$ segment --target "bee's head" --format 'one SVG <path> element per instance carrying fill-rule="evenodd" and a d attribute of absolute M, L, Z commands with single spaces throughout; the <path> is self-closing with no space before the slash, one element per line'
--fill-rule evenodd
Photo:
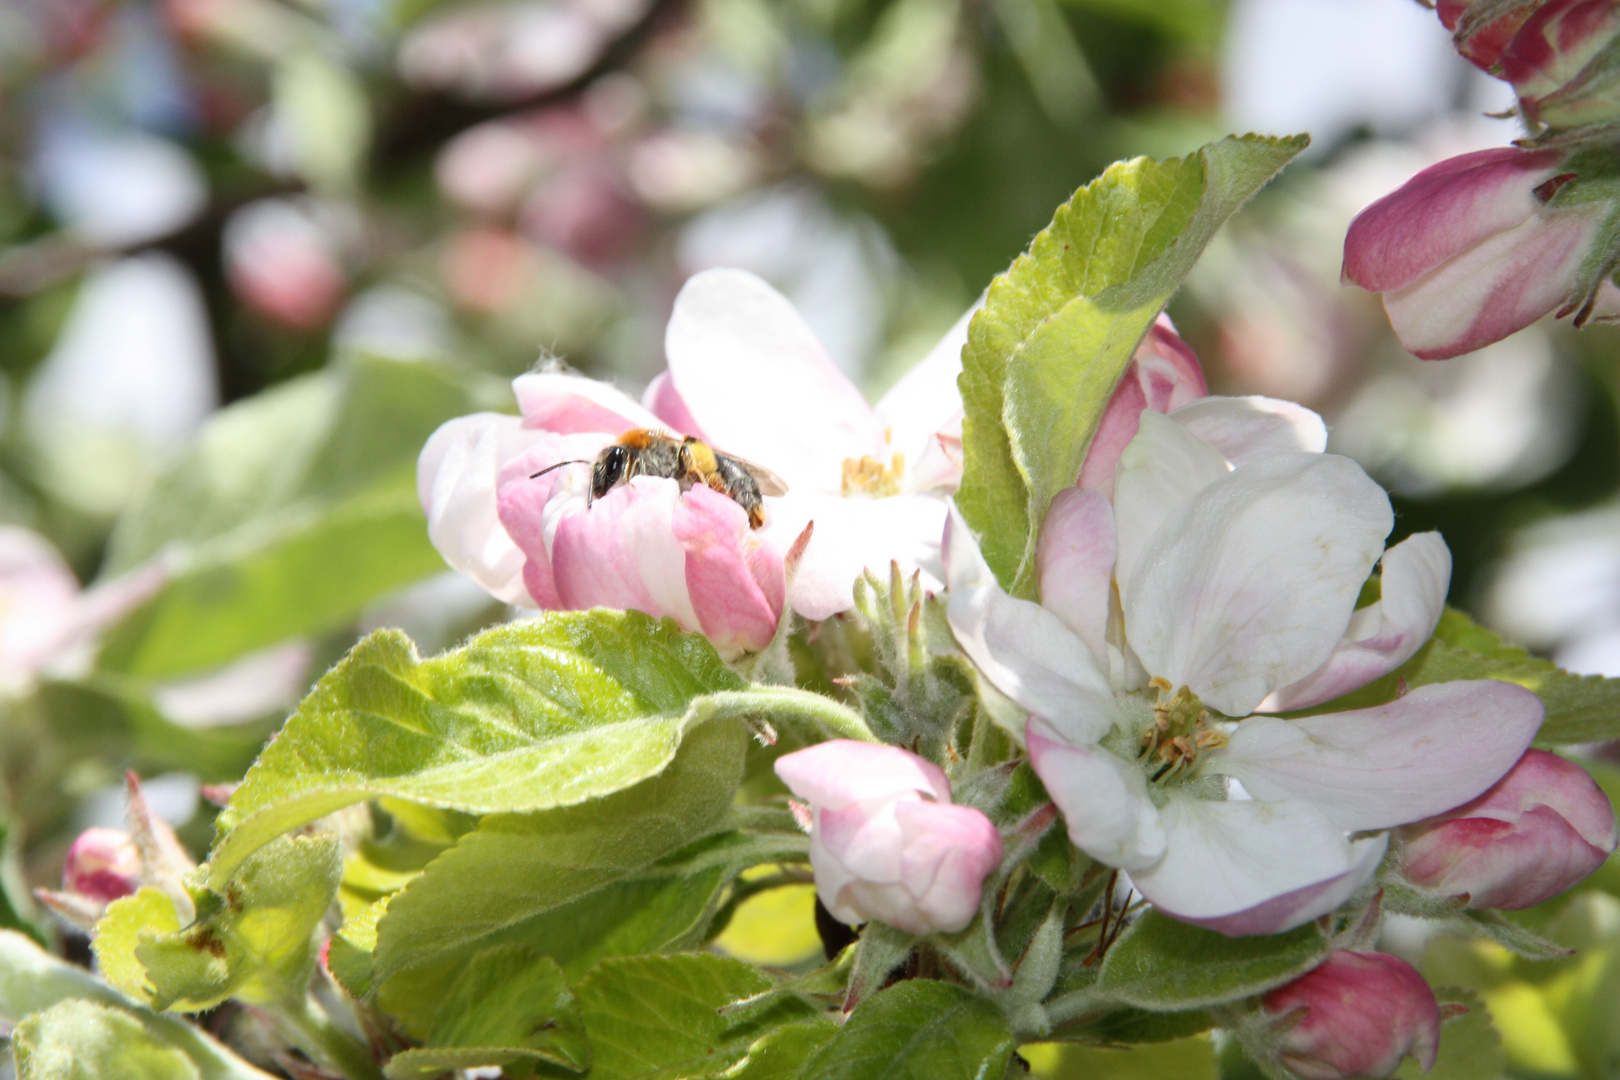
<path fill-rule="evenodd" d="M 625 478 L 631 457 L 631 451 L 623 445 L 615 444 L 606 448 L 595 461 L 592 472 L 591 495 L 592 500 L 602 497 Z"/>

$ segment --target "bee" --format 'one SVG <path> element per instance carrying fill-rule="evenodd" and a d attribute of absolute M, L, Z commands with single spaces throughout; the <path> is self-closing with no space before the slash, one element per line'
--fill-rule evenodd
<path fill-rule="evenodd" d="M 763 496 L 781 496 L 788 491 L 784 481 L 770 470 L 735 456 L 716 451 L 701 439 L 689 436 L 681 438 L 653 429 L 632 428 L 602 450 L 592 462 L 581 459 L 560 462 L 531 475 L 531 480 L 566 465 L 587 464 L 592 466 L 587 506 L 636 476 L 644 475 L 678 480 L 683 492 L 700 483 L 731 499 L 747 511 L 750 527 L 757 529 L 764 524 Z"/>

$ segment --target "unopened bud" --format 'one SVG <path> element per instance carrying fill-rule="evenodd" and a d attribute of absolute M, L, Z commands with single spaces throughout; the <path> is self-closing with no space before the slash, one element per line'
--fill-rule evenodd
<path fill-rule="evenodd" d="M 1404 1057 L 1412 1055 L 1426 1071 L 1435 1065 L 1441 1014 L 1432 990 L 1417 971 L 1400 959 L 1380 953 L 1333 950 L 1318 968 L 1262 997 L 1262 1010 L 1271 1021 L 1270 1051 L 1282 1065 L 1302 1080 L 1348 1080 L 1352 1078 L 1383 1078 L 1392 1075 Z"/>
<path fill-rule="evenodd" d="M 1613 809 L 1604 793 L 1582 768 L 1554 754 L 1530 749 L 1504 777 L 1476 799 L 1445 814 L 1397 830 L 1403 874 L 1413 885 L 1446 897 L 1467 897 L 1467 907 L 1515 910 L 1529 907 L 1562 893 L 1596 870 L 1620 842 Z"/>
<path fill-rule="evenodd" d="M 1515 88 L 1526 116 L 1558 129 L 1620 119 L 1620 72 L 1617 39 L 1620 34 L 1620 0 L 1550 0 L 1525 22 L 1501 53 L 1501 73 Z"/>

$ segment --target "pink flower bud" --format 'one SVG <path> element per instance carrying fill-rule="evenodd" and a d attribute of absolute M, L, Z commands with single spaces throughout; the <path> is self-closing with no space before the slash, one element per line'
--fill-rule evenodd
<path fill-rule="evenodd" d="M 1620 841 L 1613 810 L 1605 794 L 1582 768 L 1554 754 L 1530 749 L 1502 779 L 1473 801 L 1437 817 L 1397 830 L 1402 845 L 1402 871 L 1411 883 L 1446 896 L 1467 897 L 1469 907 L 1516 910 L 1532 906 L 1565 891 L 1597 869 Z"/>
<path fill-rule="evenodd" d="M 972 920 L 979 906 L 984 877 L 1001 862 L 1002 842 L 993 824 L 979 810 L 951 805 L 948 779 L 938 767 L 902 749 L 837 739 L 783 756 L 774 765 L 779 777 L 812 807 L 810 858 L 821 903 L 839 920 L 853 926 L 873 918 L 915 934 L 962 931 Z"/>
<path fill-rule="evenodd" d="M 1454 44 L 1462 56 L 1488 73 L 1497 65 L 1504 49 L 1541 0 L 1523 0 L 1505 5 L 1495 0 L 1437 0 L 1436 10 L 1444 26 L 1453 32 Z"/>
<path fill-rule="evenodd" d="M 1333 950 L 1319 967 L 1261 998 L 1265 1013 L 1276 1018 L 1276 1047 L 1281 1063 L 1303 1080 L 1346 1080 L 1353 1077 L 1383 1078 L 1390 1076 L 1408 1053 L 1427 1071 L 1435 1064 L 1441 1018 L 1436 998 L 1420 974 L 1404 961 L 1384 954 Z"/>
<path fill-rule="evenodd" d="M 96 901 L 104 905 L 135 892 L 141 883 L 140 857 L 135 843 L 126 831 L 105 827 L 92 827 L 80 835 L 71 846 L 64 861 L 63 872 L 63 891 Z"/>
<path fill-rule="evenodd" d="M 1545 203 L 1569 175 L 1559 172 L 1565 159 L 1559 150 L 1529 151 L 1506 147 L 1456 156 L 1420 172 L 1398 190 L 1367 207 L 1352 221 L 1345 241 L 1344 280 L 1381 294 L 1391 323 L 1406 348 L 1423 359 L 1442 359 L 1472 351 L 1517 332 L 1551 311 L 1580 305 L 1578 274 L 1608 208 L 1602 201 L 1555 207 Z"/>
<path fill-rule="evenodd" d="M 1526 115 L 1558 129 L 1615 119 L 1620 110 L 1620 92 L 1611 79 L 1599 77 L 1611 65 L 1607 60 L 1594 64 L 1602 53 L 1612 52 L 1611 46 L 1620 30 L 1620 3 L 1615 0 L 1550 0 L 1524 23 L 1500 55 L 1502 73 L 1514 86 Z"/>

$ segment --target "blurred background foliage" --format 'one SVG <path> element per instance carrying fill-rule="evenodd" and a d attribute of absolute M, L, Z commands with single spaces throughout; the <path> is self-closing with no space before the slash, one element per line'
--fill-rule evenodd
<path fill-rule="evenodd" d="M 790 296 L 836 357 L 875 396 L 924 351 L 1079 186 L 1117 157 L 1181 154 L 1229 131 L 1312 132 L 1313 149 L 1220 237 L 1170 310 L 1221 391 L 1295 397 L 1327 415 L 1335 450 L 1355 456 L 1396 493 L 1399 534 L 1440 527 L 1458 560 L 1451 600 L 1574 670 L 1620 675 L 1620 336 L 1545 324 L 1455 362 L 1422 364 L 1399 347 L 1375 298 L 1338 285 L 1343 230 L 1357 210 L 1440 157 L 1511 140 L 1510 92 L 1457 59 L 1432 12 L 1395 0 L 0 0 L 0 524 L 0 779 L 4 785 L 0 921 L 55 939 L 25 887 L 51 883 L 77 830 L 120 820 L 122 770 L 139 770 L 154 803 L 201 851 L 217 800 L 320 671 L 370 627 L 401 625 L 429 652 L 509 613 L 444 568 L 424 533 L 413 480 L 416 452 L 440 421 L 478 409 L 513 409 L 505 381 L 548 356 L 637 392 L 662 366 L 661 332 L 676 290 L 690 273 L 719 264 L 750 268 Z M 1616 1001 L 1620 907 L 1610 873 L 1547 917 L 1589 946 L 1579 975 L 1524 975 L 1480 946 L 1430 960 L 1484 995 L 1504 1028 L 1514 1076 L 1620 1076 L 1618 1059 L 1579 1032 L 1620 1030 Z M 1150 1058 L 1074 1057 L 1031 1051 L 1042 1070 L 1094 1077 L 1152 1075 Z M 1564 1033 L 1563 1054 L 1516 1049 L 1506 1011 Z M 1167 1047 L 1165 1061 L 1216 1075 L 1218 1047 Z"/>

